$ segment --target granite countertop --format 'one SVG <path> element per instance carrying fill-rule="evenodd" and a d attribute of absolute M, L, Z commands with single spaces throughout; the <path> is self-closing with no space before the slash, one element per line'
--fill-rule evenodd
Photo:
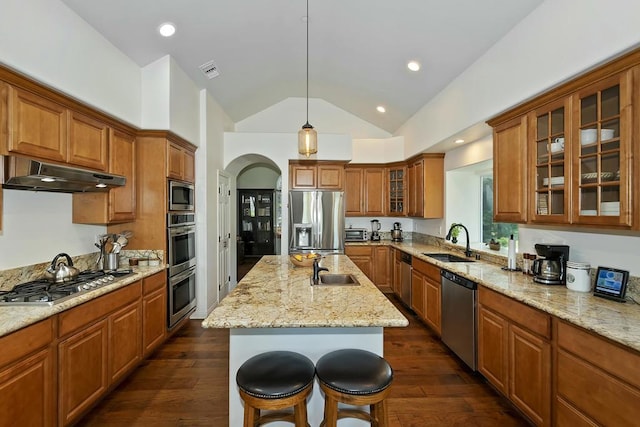
<path fill-rule="evenodd" d="M 53 306 L 32 306 L 22 305 L 0 306 L 0 337 L 45 319 L 76 306 L 123 287 L 143 278 L 165 270 L 165 265 L 150 267 L 132 267 L 133 275 L 117 280 L 110 284 L 82 294 Z"/>
<path fill-rule="evenodd" d="M 472 280 L 487 288 L 491 289 L 564 320 L 636 350 L 640 352 L 640 305 L 631 302 L 620 303 L 596 297 L 592 294 L 570 290 L 564 286 L 543 285 L 535 283 L 531 277 L 519 272 L 510 272 L 502 270 L 501 266 L 480 260 L 472 263 L 447 263 L 422 255 L 422 253 L 449 252 L 446 248 L 413 242 L 396 242 L 386 241 L 387 244 L 411 255 Z"/>
<path fill-rule="evenodd" d="M 328 268 L 330 273 L 344 273 L 353 274 L 360 281 L 360 286 L 311 286 L 310 279 L 312 268 L 297 267 L 291 263 L 288 256 L 264 256 L 256 265 L 220 303 L 202 323 L 204 328 L 276 328 L 335 327 L 402 327 L 408 325 L 408 321 L 346 255 L 326 255 L 321 262 L 321 266 Z"/>

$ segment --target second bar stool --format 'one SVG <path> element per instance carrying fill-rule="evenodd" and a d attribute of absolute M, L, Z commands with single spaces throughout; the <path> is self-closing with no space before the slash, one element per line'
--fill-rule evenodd
<path fill-rule="evenodd" d="M 324 419 L 320 425 L 322 427 L 336 427 L 338 418 L 356 418 L 370 422 L 372 427 L 388 427 L 388 418 L 385 399 L 389 393 L 393 377 L 393 372 L 391 367 L 385 359 L 373 353 L 364 350 L 354 349 L 336 350 L 323 356 L 316 362 L 316 372 L 321 388 L 325 395 Z M 338 409 L 338 403 L 360 406 L 365 405 L 370 405 L 370 413 L 356 409 Z"/>
<path fill-rule="evenodd" d="M 237 372 L 236 379 L 239 389 L 240 396 L 244 402 L 244 427 L 256 427 L 277 420 L 292 422 L 298 427 L 308 427 L 306 403 L 306 399 L 311 392 L 315 373 L 313 362 L 303 355 L 288 351 L 273 351 L 259 354 L 249 359 L 241 365 Z M 271 410 L 276 411 L 261 416 L 260 410 Z M 294 407 L 293 413 L 282 411 L 282 409 Z"/>

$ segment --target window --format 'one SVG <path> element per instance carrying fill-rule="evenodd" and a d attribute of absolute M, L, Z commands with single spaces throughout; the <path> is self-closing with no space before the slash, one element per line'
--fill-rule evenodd
<path fill-rule="evenodd" d="M 493 222 L 493 179 L 492 175 L 483 175 L 481 178 L 481 190 L 482 194 L 481 201 L 482 223 L 481 232 L 481 241 L 487 243 L 493 238 L 501 244 L 501 247 L 506 247 L 511 234 L 513 234 L 515 240 L 518 241 L 518 228 L 517 224 L 509 223 L 501 223 Z"/>

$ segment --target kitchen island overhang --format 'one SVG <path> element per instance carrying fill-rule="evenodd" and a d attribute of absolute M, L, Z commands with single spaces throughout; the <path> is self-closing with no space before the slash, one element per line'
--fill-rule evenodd
<path fill-rule="evenodd" d="M 201 324 L 206 328 L 230 328 L 229 357 L 229 426 L 242 425 L 243 408 L 235 380 L 237 369 L 250 357 L 263 352 L 277 350 L 295 351 L 307 356 L 315 363 L 320 357 L 328 352 L 344 348 L 355 348 L 367 350 L 383 356 L 383 327 L 407 327 L 408 321 L 359 269 L 344 255 L 328 255 L 320 263 L 331 272 L 352 274 L 360 281 L 360 286 L 310 286 L 311 268 L 294 267 L 287 256 L 264 256 L 237 286 Z M 323 397 L 316 382 L 308 403 L 309 423 L 318 426 L 323 416 Z M 367 425 L 359 420 L 343 420 L 341 425 L 348 426 Z M 272 423 L 276 427 L 287 423 Z"/>

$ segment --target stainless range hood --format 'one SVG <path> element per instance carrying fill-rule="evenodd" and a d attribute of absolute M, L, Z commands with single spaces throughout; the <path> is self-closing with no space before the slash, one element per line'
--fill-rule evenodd
<path fill-rule="evenodd" d="M 4 181 L 2 187 L 8 189 L 53 192 L 75 193 L 80 192 L 105 192 L 112 188 L 124 186 L 126 182 L 126 178 L 122 176 L 72 167 L 52 164 L 26 158 L 7 156 L 4 160 Z"/>

